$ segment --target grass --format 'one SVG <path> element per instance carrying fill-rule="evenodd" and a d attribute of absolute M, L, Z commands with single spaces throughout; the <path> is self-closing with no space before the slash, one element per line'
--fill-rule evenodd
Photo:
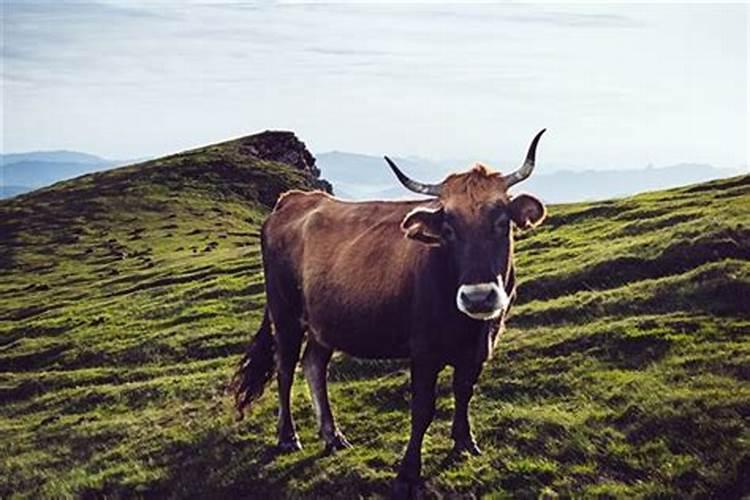
<path fill-rule="evenodd" d="M 324 457 L 301 372 L 294 387 L 295 414 L 305 450 L 293 455 L 275 455 L 275 391 L 269 390 L 246 420 L 237 423 L 225 390 L 239 356 L 259 322 L 263 306 L 258 227 L 279 190 L 310 185 L 306 177 L 288 166 L 247 156 L 237 140 L 127 168 L 91 175 L 0 203 L 0 459 L 0 497 L 145 496 L 315 496 L 362 497 L 386 495 L 408 433 L 408 375 L 403 362 L 365 362 L 337 355 L 331 370 L 331 397 L 340 423 L 355 448 Z M 452 404 L 448 369 L 440 378 L 437 417 L 427 436 L 424 455 L 428 497 L 457 493 L 502 497 L 573 496 L 698 496 L 737 497 L 750 492 L 750 341 L 750 229 L 750 179 L 746 176 L 612 201 L 551 206 L 549 221 L 533 233 L 518 235 L 519 302 L 495 356 L 485 369 L 471 411 L 482 456 L 447 462 Z"/>

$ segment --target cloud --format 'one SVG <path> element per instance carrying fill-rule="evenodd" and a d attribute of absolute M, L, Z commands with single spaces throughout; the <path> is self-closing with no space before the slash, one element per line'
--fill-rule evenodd
<path fill-rule="evenodd" d="M 601 161 L 613 153 L 604 149 L 616 141 L 631 148 L 631 159 L 646 151 L 685 151 L 686 159 L 719 162 L 689 151 L 708 150 L 710 137 L 748 128 L 741 115 L 746 83 L 746 19 L 733 8 L 610 5 L 441 3 L 269 2 L 157 2 L 135 1 L 6 2 L 3 19 L 6 143 L 16 148 L 44 137 L 52 147 L 77 147 L 66 139 L 89 140 L 105 156 L 129 156 L 163 152 L 171 144 L 199 144 L 228 132 L 235 134 L 276 126 L 296 129 L 318 147 L 377 151 L 383 144 L 402 153 L 493 156 L 499 137 L 525 142 L 527 133 L 543 124 L 555 128 L 561 145 L 591 141 L 570 148 L 567 160 Z M 671 136 L 652 146 L 647 140 L 669 130 Z M 112 140 L 103 131 L 109 122 L 113 137 L 128 137 L 127 142 Z M 598 136 L 605 128 L 615 132 L 603 138 Z M 654 157 L 648 161 L 675 162 Z"/>
<path fill-rule="evenodd" d="M 581 13 L 561 12 L 547 12 L 545 13 L 509 16 L 508 20 L 513 22 L 530 23 L 553 25 L 563 27 L 595 27 L 618 28 L 634 28 L 644 26 L 644 23 L 636 20 L 629 16 L 614 14 Z"/>

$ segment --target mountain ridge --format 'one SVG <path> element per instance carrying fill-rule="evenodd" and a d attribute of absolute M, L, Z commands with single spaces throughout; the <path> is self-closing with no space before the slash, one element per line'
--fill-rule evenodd
<path fill-rule="evenodd" d="M 35 161 L 59 163 L 103 164 L 113 161 L 88 153 L 64 149 L 58 150 L 43 150 L 15 153 L 8 153 L 0 155 L 0 162 L 4 165 L 10 165 L 24 161 Z"/>
<path fill-rule="evenodd" d="M 581 201 L 591 201 L 631 195 L 650 190 L 663 189 L 737 175 L 738 171 L 726 168 L 718 168 L 708 164 L 686 163 L 657 167 L 649 166 L 643 168 L 602 170 L 588 169 L 582 170 L 558 169 L 548 172 L 541 160 L 534 176 L 524 183 L 522 189 L 534 193 L 548 203 L 571 203 Z M 318 162 L 323 173 L 335 187 L 343 191 L 353 199 L 396 199 L 404 197 L 404 191 L 387 168 L 382 157 L 337 151 L 318 154 Z M 408 175 L 425 182 L 439 182 L 450 172 L 469 168 L 471 162 L 449 167 L 446 163 L 412 157 L 403 158 L 393 157 Z M 490 167 L 505 171 L 500 166 L 490 163 Z"/>
<path fill-rule="evenodd" d="M 64 150 L 52 150 L 21 153 L 3 154 L 0 158 L 0 199 L 20 194 L 64 180 L 77 177 L 85 174 L 103 170 L 116 166 L 119 162 L 105 159 L 86 153 Z"/>
<path fill-rule="evenodd" d="M 658 167 L 649 166 L 634 169 L 578 170 L 567 167 L 550 171 L 540 167 L 535 175 L 524 187 L 549 203 L 566 203 L 620 197 L 657 189 L 665 189 L 691 183 L 732 176 L 742 172 L 736 169 L 720 168 L 707 164 L 683 162 L 678 164 Z M 12 162 L 4 161 L 0 178 L 0 198 L 11 196 L 81 175 L 115 167 L 142 163 L 146 160 L 130 161 L 107 160 L 85 153 L 61 150 L 57 151 L 5 154 L 2 158 L 13 157 Z M 345 198 L 357 200 L 372 199 L 401 199 L 408 195 L 395 180 L 381 157 L 342 151 L 328 151 L 317 155 L 316 165 L 336 188 L 336 193 Z M 452 162 L 449 170 L 447 162 L 438 162 L 415 156 L 393 157 L 409 175 L 427 182 L 438 182 L 455 167 L 462 169 L 468 168 L 471 162 Z M 79 156 L 88 161 L 70 161 Z M 65 153 L 61 158 L 57 153 Z"/>

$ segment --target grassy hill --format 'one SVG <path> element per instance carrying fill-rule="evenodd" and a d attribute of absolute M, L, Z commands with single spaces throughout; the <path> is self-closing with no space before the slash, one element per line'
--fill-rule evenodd
<path fill-rule="evenodd" d="M 237 423 L 225 390 L 232 372 L 263 311 L 263 291 L 258 242 L 258 226 L 278 192 L 290 187 L 312 187 L 312 176 L 283 162 L 263 160 L 254 136 L 63 183 L 0 203 L 0 496 L 199 496 L 386 495 L 408 433 L 408 374 L 402 362 L 363 362 L 340 356 L 331 365 L 331 396 L 340 424 L 355 447 L 331 457 L 323 455 L 301 373 L 295 384 L 294 403 L 304 451 L 290 455 L 275 455 L 275 393 L 269 390 L 249 417 Z M 448 369 L 440 380 L 437 417 L 426 438 L 424 471 L 430 492 L 530 497 L 543 493 L 627 496 L 737 496 L 750 490 L 750 338 L 750 177 L 746 176 L 607 202 L 552 206 L 547 224 L 517 243 L 520 298 L 498 352 L 485 371 L 472 407 L 475 431 L 485 455 L 448 463 L 451 400 Z"/>

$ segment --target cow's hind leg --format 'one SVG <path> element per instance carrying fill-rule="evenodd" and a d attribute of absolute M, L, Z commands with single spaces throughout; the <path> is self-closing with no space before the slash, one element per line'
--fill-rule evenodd
<path fill-rule="evenodd" d="M 303 334 L 303 330 L 297 321 L 283 321 L 275 322 L 276 329 L 277 365 L 277 373 L 279 404 L 278 425 L 278 444 L 279 450 L 285 452 L 296 451 L 302 448 L 296 431 L 291 409 L 291 390 L 293 382 L 295 369 L 300 357 L 300 351 Z"/>
<path fill-rule="evenodd" d="M 327 383 L 327 367 L 332 355 L 332 350 L 320 344 L 313 339 L 312 335 L 308 335 L 308 339 L 302 361 L 304 373 L 308 384 L 313 406 L 318 422 L 320 434 L 326 444 L 326 453 L 350 447 L 349 443 L 337 427 L 332 413 L 328 396 Z"/>

